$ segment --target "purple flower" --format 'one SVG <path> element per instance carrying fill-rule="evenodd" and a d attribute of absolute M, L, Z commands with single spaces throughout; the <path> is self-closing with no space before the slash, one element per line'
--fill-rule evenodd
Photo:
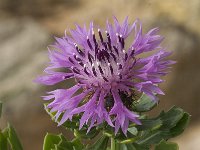
<path fill-rule="evenodd" d="M 70 119 L 70 121 L 75 114 L 82 114 L 80 121 L 80 129 L 85 124 L 89 125 L 88 132 L 93 126 L 97 126 L 105 121 L 111 126 L 115 127 L 115 133 L 117 133 L 120 127 L 125 135 L 126 134 L 129 123 L 141 124 L 139 120 L 139 115 L 131 110 L 131 105 L 134 100 L 135 92 L 144 93 L 149 96 L 152 100 L 156 101 L 158 100 L 155 94 L 164 94 L 157 85 L 164 81 L 159 77 L 166 75 L 168 67 L 175 62 L 164 59 L 172 53 L 165 51 L 160 45 L 163 39 L 163 37 L 157 34 L 158 32 L 158 28 L 151 29 L 150 31 L 145 34 L 142 33 L 142 24 L 137 20 L 131 25 L 128 24 L 128 16 L 121 25 L 115 17 L 114 20 L 114 26 L 107 21 L 107 25 L 106 30 L 104 30 L 97 28 L 91 22 L 88 30 L 85 25 L 83 28 L 76 24 L 76 30 L 70 30 L 70 36 L 66 35 L 61 38 L 56 38 L 56 42 L 53 46 L 54 49 L 49 50 L 50 66 L 45 69 L 46 75 L 38 77 L 36 81 L 43 84 L 49 85 L 53 85 L 73 77 L 76 81 L 76 85 L 68 89 L 58 89 L 54 91 L 48 92 L 48 96 L 44 96 L 44 100 L 52 100 L 47 107 L 51 109 L 52 112 L 56 112 L 56 119 L 60 118 L 59 125 L 63 124 L 66 120 Z M 155 50 L 156 52 L 150 56 L 145 57 L 141 57 L 141 54 Z M 68 72 L 58 72 L 54 70 L 58 68 L 65 68 L 69 70 Z M 129 37 L 133 37 L 133 41 L 129 44 L 127 44 Z M 77 95 L 78 90 L 82 92 Z"/>

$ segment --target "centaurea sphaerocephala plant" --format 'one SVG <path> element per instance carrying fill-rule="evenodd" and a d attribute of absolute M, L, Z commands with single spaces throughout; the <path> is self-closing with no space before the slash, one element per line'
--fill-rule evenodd
<path fill-rule="evenodd" d="M 54 120 L 60 125 L 64 125 L 69 122 L 73 123 L 76 118 L 75 125 L 73 129 L 78 135 L 79 131 L 86 130 L 86 136 L 92 132 L 91 130 L 95 131 L 102 129 L 105 137 L 101 138 L 105 141 L 109 137 L 119 140 L 118 136 L 123 137 L 123 141 L 132 138 L 133 140 L 127 143 L 133 143 L 131 146 L 138 148 L 143 146 L 148 148 L 153 144 L 159 143 L 162 140 L 167 140 L 170 136 L 162 137 L 154 143 L 141 143 L 141 139 L 151 135 L 148 131 L 145 135 L 138 132 L 149 130 L 155 126 L 161 127 L 165 123 L 168 112 L 160 114 L 159 119 L 149 119 L 141 113 L 150 110 L 159 102 L 157 95 L 164 95 L 162 90 L 157 86 L 164 81 L 160 78 L 166 75 L 171 65 L 175 62 L 166 58 L 172 53 L 167 51 L 161 45 L 163 37 L 158 34 L 159 28 L 154 28 L 145 33 L 142 30 L 142 24 L 138 19 L 130 25 L 127 16 L 121 25 L 114 16 L 113 24 L 107 21 L 105 29 L 101 29 L 91 22 L 89 27 L 76 25 L 76 29 L 69 30 L 70 35 L 66 34 L 60 38 L 55 38 L 56 42 L 49 47 L 49 54 L 50 62 L 48 67 L 44 70 L 45 74 L 37 78 L 36 82 L 47 85 L 54 85 L 60 82 L 67 83 L 68 79 L 75 79 L 75 85 L 67 89 L 65 87 L 53 91 L 47 92 L 47 96 L 43 96 L 43 99 L 47 101 L 46 110 L 52 115 Z M 178 115 L 182 115 L 176 122 L 173 127 L 180 121 L 185 114 L 182 110 L 175 107 L 169 110 Z M 112 142 L 111 147 L 114 150 L 116 144 Z M 143 53 L 149 54 L 150 51 L 150 55 L 144 57 Z M 132 129 L 135 131 L 133 135 Z M 128 148 L 128 145 L 124 145 Z"/>

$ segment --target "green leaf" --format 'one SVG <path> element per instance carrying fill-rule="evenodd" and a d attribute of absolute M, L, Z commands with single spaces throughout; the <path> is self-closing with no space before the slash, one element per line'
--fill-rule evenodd
<path fill-rule="evenodd" d="M 1 131 L 0 132 L 0 150 L 7 150 L 7 144 L 8 146 L 7 139 Z"/>
<path fill-rule="evenodd" d="M 4 135 L 6 135 L 12 150 L 23 150 L 22 146 L 20 142 L 14 129 L 11 125 L 8 124 L 8 126 L 4 131 Z"/>
<path fill-rule="evenodd" d="M 116 141 L 115 142 L 115 150 L 127 150 L 127 146 L 125 144 L 121 144 Z M 133 148 L 133 150 L 134 150 L 134 149 Z"/>
<path fill-rule="evenodd" d="M 142 94 L 142 95 L 137 102 L 133 104 L 133 110 L 137 112 L 146 112 L 151 110 L 156 106 L 157 102 L 150 99 L 151 98 L 146 95 L 147 94 Z"/>
<path fill-rule="evenodd" d="M 167 142 L 163 140 L 159 143 L 159 144 L 155 146 L 155 150 L 178 150 L 179 149 L 178 144 L 171 142 Z"/>
<path fill-rule="evenodd" d="M 76 123 L 73 119 L 72 121 L 68 120 L 62 124 L 62 126 L 68 129 L 73 129 L 71 130 L 76 129 L 80 128 L 79 127 L 77 123 L 77 121 Z"/>
<path fill-rule="evenodd" d="M 138 133 L 138 131 L 136 127 L 132 127 L 128 128 L 128 130 L 131 134 L 136 136 Z"/>
<path fill-rule="evenodd" d="M 95 142 L 92 146 L 85 149 L 86 150 L 106 150 L 107 148 L 107 146 L 109 139 L 110 138 L 104 135 L 102 137 Z"/>
<path fill-rule="evenodd" d="M 134 143 L 133 144 L 136 149 L 137 150 L 150 150 L 150 146 L 148 145 L 141 145 Z"/>
<path fill-rule="evenodd" d="M 73 148 L 73 144 L 69 141 L 67 141 L 65 137 L 63 135 L 59 135 L 60 141 L 57 146 L 55 143 L 54 146 L 55 144 L 55 149 L 58 150 L 72 150 Z"/>
<path fill-rule="evenodd" d="M 43 150 L 83 150 L 84 148 L 84 146 L 79 139 L 73 139 L 72 141 L 68 141 L 62 134 L 56 135 L 47 133 L 47 135 L 45 137 L 43 146 Z"/>
<path fill-rule="evenodd" d="M 161 113 L 161 114 L 160 116 L 163 123 L 163 126 L 161 127 L 166 128 L 171 128 L 175 126 L 179 120 L 183 117 L 184 113 L 184 111 L 180 108 L 176 107 L 172 107 L 167 113 Z"/>
<path fill-rule="evenodd" d="M 182 117 L 178 123 L 177 122 L 176 126 L 171 129 L 170 130 L 171 136 L 174 137 L 175 137 L 181 134 L 185 129 L 188 125 L 190 120 L 190 115 L 188 113 L 184 113 L 183 117 Z"/>
<path fill-rule="evenodd" d="M 73 140 L 72 141 L 72 142 L 74 150 L 83 150 L 84 149 L 84 145 L 81 143 L 80 139 L 76 138 Z"/>
<path fill-rule="evenodd" d="M 84 138 L 89 139 L 87 138 L 91 139 L 98 135 L 100 131 L 95 128 L 92 128 L 87 134 L 87 130 L 88 129 L 84 128 L 80 130 L 74 130 L 74 132 L 75 136 L 80 138 Z"/>
<path fill-rule="evenodd" d="M 126 144 L 127 150 L 137 150 L 139 149 L 135 149 L 137 148 L 132 144 Z"/>
<path fill-rule="evenodd" d="M 141 122 L 142 124 L 138 126 L 137 125 L 137 129 L 140 131 L 149 130 L 154 130 L 162 126 L 163 124 L 162 120 L 159 118 L 156 118 L 152 119 L 142 119 Z"/>
<path fill-rule="evenodd" d="M 55 135 L 48 133 L 47 133 L 44 139 L 43 150 L 50 150 L 54 148 L 55 148 L 55 144 L 60 144 L 58 143 L 62 140 L 61 139 L 59 135 Z"/>
<path fill-rule="evenodd" d="M 142 145 L 150 145 L 158 143 L 163 139 L 167 138 L 166 137 L 168 138 L 169 131 L 165 131 L 155 130 L 157 131 L 149 132 L 145 135 L 141 137 L 138 141 L 136 141 L 137 144 Z"/>
<path fill-rule="evenodd" d="M 0 102 L 0 117 L 1 119 L 2 111 L 2 105 L 3 105 L 1 101 Z"/>
<path fill-rule="evenodd" d="M 189 121 L 189 117 L 190 117 L 188 113 L 183 112 L 183 110 L 179 108 L 175 107 L 173 107 L 167 112 L 162 112 L 158 117 L 154 119 L 146 120 L 146 122 L 143 121 L 141 127 L 137 127 L 142 131 L 141 137 L 136 141 L 137 144 L 142 145 L 150 146 L 150 145 L 159 143 L 162 139 L 167 140 L 173 137 L 177 136 L 182 133 L 185 129 Z M 158 119 L 159 120 L 161 121 L 161 124 L 159 125 Z M 151 127 L 149 131 L 148 128 L 148 127 Z"/>

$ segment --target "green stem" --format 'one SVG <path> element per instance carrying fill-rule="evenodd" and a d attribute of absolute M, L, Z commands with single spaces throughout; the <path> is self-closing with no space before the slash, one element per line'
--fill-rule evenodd
<path fill-rule="evenodd" d="M 111 139 L 111 150 L 115 150 L 115 140 L 112 136 Z"/>

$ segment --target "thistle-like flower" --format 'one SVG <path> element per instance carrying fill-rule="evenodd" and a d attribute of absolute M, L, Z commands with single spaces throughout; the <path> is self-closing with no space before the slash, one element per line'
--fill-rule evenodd
<path fill-rule="evenodd" d="M 70 30 L 70 36 L 65 34 L 63 38 L 56 38 L 56 42 L 53 46 L 54 50 L 49 50 L 50 66 L 45 69 L 46 75 L 38 77 L 36 81 L 43 84 L 49 85 L 53 85 L 59 82 L 72 78 L 76 79 L 76 85 L 68 89 L 59 89 L 49 92 L 48 91 L 49 96 L 44 96 L 44 100 L 52 100 L 47 107 L 51 109 L 52 112 L 57 112 L 55 116 L 57 120 L 59 118 L 59 125 L 60 125 L 77 114 L 81 114 L 82 116 L 80 120 L 80 128 L 82 128 L 85 123 L 89 126 L 88 131 L 93 127 L 102 123 L 105 121 L 111 126 L 115 128 L 115 133 L 117 133 L 120 127 L 125 135 L 126 134 L 129 123 L 141 124 L 139 120 L 139 115 L 132 111 L 132 104 L 135 99 L 135 93 L 144 93 L 149 96 L 152 100 L 157 101 L 156 94 L 164 94 L 157 85 L 164 81 L 159 77 L 166 75 L 168 67 L 175 62 L 164 59 L 172 53 L 165 51 L 160 45 L 163 39 L 163 37 L 157 34 L 158 32 L 158 28 L 154 28 L 144 35 L 142 32 L 142 24 L 137 20 L 131 25 L 128 24 L 128 16 L 121 25 L 115 17 L 114 20 L 114 25 L 107 22 L 106 30 L 104 30 L 97 28 L 91 22 L 88 30 L 85 25 L 83 28 L 76 24 L 76 30 Z M 143 58 L 140 54 L 152 51 L 156 51 L 153 55 Z M 57 68 L 65 68 L 69 70 L 68 72 L 58 72 L 54 70 Z M 128 38 L 132 36 L 134 40 L 127 45 Z M 81 90 L 78 94 L 74 94 Z"/>

